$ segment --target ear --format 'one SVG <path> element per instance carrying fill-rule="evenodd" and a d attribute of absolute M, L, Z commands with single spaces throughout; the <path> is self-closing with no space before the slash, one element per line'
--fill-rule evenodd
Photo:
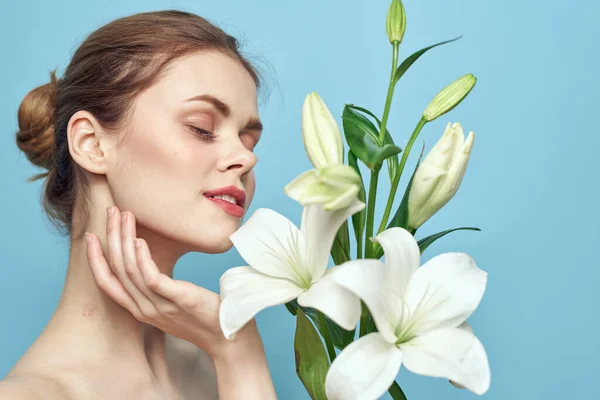
<path fill-rule="evenodd" d="M 106 174 L 108 167 L 106 150 L 110 148 L 108 141 L 109 137 L 105 135 L 101 125 L 93 115 L 87 111 L 81 110 L 73 114 L 69 121 L 67 128 L 67 134 L 70 153 L 75 162 L 88 171 L 97 174 Z"/>

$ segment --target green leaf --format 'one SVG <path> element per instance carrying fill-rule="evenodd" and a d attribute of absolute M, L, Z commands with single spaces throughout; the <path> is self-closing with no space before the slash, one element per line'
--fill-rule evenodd
<path fill-rule="evenodd" d="M 377 332 L 378 331 L 375 324 L 373 317 L 370 315 L 368 318 L 368 322 L 367 324 L 366 331 L 365 335 L 373 332 Z"/>
<path fill-rule="evenodd" d="M 433 48 L 438 46 L 458 40 L 463 36 L 459 36 L 459 37 L 449 40 L 435 44 L 420 50 L 414 53 L 403 61 L 397 69 L 394 75 L 394 83 L 398 82 L 399 80 L 404 74 L 424 53 Z"/>
<path fill-rule="evenodd" d="M 297 315 L 297 311 L 298 305 L 295 300 L 285 303 L 285 305 L 288 310 L 292 315 L 296 316 Z"/>
<path fill-rule="evenodd" d="M 346 105 L 343 112 L 342 119 L 345 137 L 348 144 L 353 153 L 362 161 L 366 164 L 369 169 L 374 170 L 386 159 L 401 152 L 400 148 L 392 144 L 380 144 L 377 131 L 373 124 L 364 116 L 354 111 Z"/>
<path fill-rule="evenodd" d="M 392 182 L 396 173 L 399 163 L 398 154 L 387 159 L 388 170 L 389 174 L 390 182 Z M 367 109 L 365 108 L 350 104 L 347 106 L 355 109 L 364 113 L 370 116 L 378 122 L 380 132 L 381 126 L 382 122 L 378 119 L 376 115 Z M 390 144 L 394 145 L 393 139 L 387 127 L 384 140 L 384 144 Z"/>
<path fill-rule="evenodd" d="M 417 170 L 421 162 L 424 152 L 425 147 L 423 143 L 421 152 L 404 194 L 401 203 L 394 216 L 390 222 L 387 228 L 394 227 L 398 227 L 407 228 L 409 210 L 408 209 L 408 202 L 412 185 L 413 180 Z"/>
<path fill-rule="evenodd" d="M 366 217 L 366 210 L 364 209 L 352 215 L 353 226 L 357 243 L 362 243 L 363 233 L 365 231 Z M 358 164 L 356 156 L 350 149 L 348 152 L 348 163 L 359 175 L 361 179 L 361 189 L 357 198 L 364 203 L 366 199 L 366 192 L 364 187 L 364 183 L 362 177 Z"/>
<path fill-rule="evenodd" d="M 325 316 L 325 320 L 328 328 L 331 335 L 334 346 L 341 350 L 343 349 L 354 340 L 355 333 L 355 329 L 348 331 L 338 325 L 329 318 Z M 314 312 L 314 318 L 312 314 L 310 318 L 314 321 L 319 319 L 316 314 L 316 310 L 310 310 Z M 321 326 L 320 320 L 316 325 L 318 326 L 320 332 L 324 332 L 324 330 Z"/>
<path fill-rule="evenodd" d="M 354 340 L 355 333 L 355 329 L 348 331 L 344 329 L 331 320 L 325 315 L 325 319 L 331 335 L 334 346 L 341 350 Z M 314 322 L 322 336 L 325 337 L 325 331 L 321 325 L 321 322 L 315 309 L 307 307 L 302 307 L 298 305 L 297 300 L 291 300 L 291 305 L 305 314 Z"/>
<path fill-rule="evenodd" d="M 418 160 L 412 175 L 410 179 L 404 194 L 401 202 L 394 216 L 388 225 L 386 229 L 393 227 L 401 227 L 405 229 L 407 228 L 408 216 L 408 201 L 412 184 L 413 179 L 417 170 L 419 166 L 424 153 L 425 146 L 423 144 L 421 152 Z M 378 259 L 383 256 L 383 250 L 379 243 L 375 243 L 375 257 Z M 414 235 L 415 232 L 410 232 Z"/>
<path fill-rule="evenodd" d="M 336 234 L 331 250 L 331 254 L 335 264 L 338 265 L 350 260 L 350 244 L 348 226 L 348 222 L 346 219 Z"/>
<path fill-rule="evenodd" d="M 363 115 L 357 112 L 352 111 L 360 108 L 351 104 L 347 104 L 344 106 L 350 109 L 345 115 L 343 112 L 343 117 L 350 117 L 355 118 L 365 131 L 365 132 L 369 134 L 378 145 L 380 145 L 379 136 L 379 131 L 371 121 Z"/>
<path fill-rule="evenodd" d="M 452 232 L 460 230 L 464 230 L 481 231 L 481 229 L 474 227 L 460 227 L 458 228 L 450 229 L 431 235 L 419 240 L 418 243 L 420 250 L 421 254 L 433 243 L 440 238 Z"/>
<path fill-rule="evenodd" d="M 296 370 L 298 376 L 304 385 L 312 400 L 327 400 L 325 393 L 325 380 L 327 372 L 329 368 L 329 361 L 325 349 L 321 340 L 315 329 L 303 312 L 299 309 L 297 317 L 297 322 L 294 343 Z"/>

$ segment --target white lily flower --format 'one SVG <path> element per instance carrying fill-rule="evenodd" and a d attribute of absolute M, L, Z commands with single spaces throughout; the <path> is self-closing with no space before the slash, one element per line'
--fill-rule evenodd
<path fill-rule="evenodd" d="M 222 300 L 220 308 L 220 326 L 226 338 L 233 339 L 236 332 L 240 329 L 259 312 L 268 307 L 288 302 L 296 298 L 300 306 L 313 308 L 322 312 L 343 328 L 349 330 L 353 329 L 360 319 L 361 305 L 358 297 L 331 279 L 331 274 L 337 267 L 327 270 L 329 255 L 336 233 L 346 219 L 366 206 L 357 199 L 347 207 L 332 212 L 325 211 L 323 204 L 314 204 L 303 208 L 301 226 L 300 230 L 288 219 L 275 211 L 264 208 L 258 209 L 230 238 L 240 254 L 249 265 L 228 269 L 220 279 L 220 291 Z"/>
<path fill-rule="evenodd" d="M 344 154 L 342 138 L 339 128 L 335 119 L 320 96 L 315 92 L 311 92 L 305 99 L 302 110 L 302 134 L 303 142 L 307 156 L 315 168 L 319 168 L 333 164 L 343 164 L 344 160 Z"/>
<path fill-rule="evenodd" d="M 455 195 L 461 183 L 468 164 L 474 140 L 474 134 L 472 130 L 465 141 L 463 130 L 459 123 L 448 123 L 442 136 L 427 155 L 416 171 L 411 186 L 408 203 L 408 229 L 415 229 L 419 227 L 438 211 Z"/>
<path fill-rule="evenodd" d="M 361 186 L 361 179 L 357 172 L 350 166 L 343 164 L 333 164 L 308 171 L 300 175 L 291 182 L 284 188 L 284 192 L 290 197 L 304 206 L 317 203 L 324 204 L 325 211 L 333 211 L 347 207 L 355 201 L 360 190 Z"/>
<path fill-rule="evenodd" d="M 360 297 L 370 310 L 378 331 L 365 335 L 345 348 L 332 364 L 326 378 L 326 393 L 329 400 L 350 399 L 374 400 L 386 392 L 398 374 L 401 364 L 414 373 L 436 377 L 444 377 L 480 395 L 488 390 L 490 383 L 490 371 L 486 353 L 481 343 L 463 324 L 478 305 L 483 295 L 487 280 L 487 273 L 477 268 L 472 258 L 465 253 L 447 253 L 436 256 L 420 267 L 420 252 L 417 242 L 409 232 L 401 228 L 390 228 L 373 239 L 381 244 L 385 254 L 385 264 L 378 260 L 368 259 L 349 261 L 339 266 L 332 275 L 334 280 Z"/>

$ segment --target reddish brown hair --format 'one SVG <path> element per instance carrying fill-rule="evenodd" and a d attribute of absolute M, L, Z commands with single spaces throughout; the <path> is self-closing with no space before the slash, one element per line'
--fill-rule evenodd
<path fill-rule="evenodd" d="M 78 110 L 86 110 L 92 113 L 106 129 L 116 129 L 128 119 L 133 102 L 137 95 L 155 83 L 167 64 L 177 58 L 196 51 L 209 50 L 220 51 L 238 60 L 252 76 L 258 89 L 260 80 L 257 70 L 240 54 L 238 41 L 200 16 L 182 11 L 169 10 L 165 11 L 140 13 L 115 20 L 103 26 L 87 37 L 74 54 L 62 78 L 57 79 L 54 70 L 50 74 L 50 82 L 34 89 L 25 96 L 18 110 L 19 130 L 16 135 L 17 145 L 32 163 L 49 170 L 27 179 L 31 181 L 47 177 L 42 194 L 43 207 L 51 222 L 64 234 L 71 234 L 75 201 L 87 199 L 89 183 L 81 167 L 76 164 L 69 153 L 66 131 L 71 116 Z M 86 221 L 88 217 L 86 207 L 81 206 L 81 220 Z M 74 234 L 74 239 L 80 238 L 83 232 Z"/>

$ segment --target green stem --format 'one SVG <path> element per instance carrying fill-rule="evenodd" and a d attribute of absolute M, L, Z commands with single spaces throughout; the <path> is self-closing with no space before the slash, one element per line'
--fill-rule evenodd
<path fill-rule="evenodd" d="M 318 316 L 324 332 L 325 333 L 324 338 L 327 349 L 330 359 L 332 363 L 336 357 L 336 355 L 334 347 L 331 338 L 331 334 L 324 315 L 322 312 L 318 311 Z"/>
<path fill-rule="evenodd" d="M 363 225 L 362 220 L 360 224 L 362 227 L 362 229 L 357 229 L 355 226 L 355 230 L 354 228 L 356 239 L 357 247 L 356 252 L 357 250 L 357 259 L 362 259 L 363 257 L 363 238 L 365 225 Z M 361 194 L 360 198 L 366 201 L 365 195 L 364 184 L 361 183 Z M 354 219 L 353 221 L 353 226 L 354 224 Z M 361 213 L 363 212 L 362 210 Z"/>
<path fill-rule="evenodd" d="M 367 203 L 367 213 L 365 243 L 365 258 L 372 258 L 374 255 L 374 247 L 370 240 L 373 235 L 374 223 L 374 215 L 375 209 L 378 178 L 381 165 L 374 167 L 371 173 L 369 188 L 369 197 Z M 386 98 L 379 135 L 380 143 L 384 144 L 388 119 L 395 87 L 395 83 L 394 76 L 396 71 L 398 60 L 398 53 L 399 43 L 393 43 L 393 50 L 392 65 Z M 369 313 L 363 311 L 367 308 L 362 304 L 363 312 L 361 316 L 360 325 L 359 337 L 365 336 L 369 319 Z M 362 258 L 360 252 L 360 246 L 358 246 L 358 259 Z"/>
<path fill-rule="evenodd" d="M 407 400 L 406 396 L 396 381 L 394 381 L 392 385 L 388 390 L 389 394 L 391 395 L 394 400 Z"/>
<path fill-rule="evenodd" d="M 394 177 L 385 210 L 384 215 L 378 230 L 378 234 L 382 232 L 385 228 L 387 223 L 400 179 L 409 154 L 414 143 L 420 132 L 428 121 L 422 117 L 416 126 L 403 152 L 401 160 L 397 171 Z"/>
<path fill-rule="evenodd" d="M 373 236 L 374 222 L 374 215 L 376 200 L 377 186 L 380 167 L 376 167 L 371 173 L 369 188 L 369 196 L 367 206 L 366 232 L 364 244 L 365 242 L 365 258 L 371 258 L 373 254 L 373 248 L 372 244 L 369 239 Z"/>
<path fill-rule="evenodd" d="M 399 43 L 393 43 L 393 49 L 392 66 L 390 79 L 389 83 L 388 88 L 380 130 L 379 138 L 381 143 L 384 143 L 385 136 L 388 118 L 391 105 L 392 101 L 395 84 L 394 76 L 396 71 L 398 60 L 398 53 Z"/>

